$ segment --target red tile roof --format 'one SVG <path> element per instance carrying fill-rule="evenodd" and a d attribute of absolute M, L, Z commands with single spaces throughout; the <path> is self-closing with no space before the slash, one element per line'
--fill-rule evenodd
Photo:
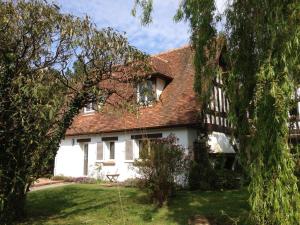
<path fill-rule="evenodd" d="M 176 49 L 156 55 L 151 57 L 155 71 L 168 77 L 173 78 L 163 91 L 158 102 L 154 103 L 153 106 L 140 108 L 136 114 L 124 113 L 109 113 L 99 112 L 89 115 L 85 115 L 81 114 L 76 117 L 72 125 L 65 135 L 69 136 L 73 135 L 105 133 L 130 130 L 167 127 L 182 126 L 197 124 L 198 118 L 199 107 L 196 101 L 196 96 L 193 89 L 194 79 L 193 56 L 191 47 L 187 46 L 182 48 Z"/>

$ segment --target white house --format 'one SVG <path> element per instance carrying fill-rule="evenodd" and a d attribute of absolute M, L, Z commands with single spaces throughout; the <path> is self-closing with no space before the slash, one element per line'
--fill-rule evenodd
<path fill-rule="evenodd" d="M 149 139 L 165 137 L 172 133 L 178 138 L 178 143 L 184 147 L 187 153 L 192 151 L 194 142 L 198 140 L 203 129 L 211 131 L 209 142 L 212 152 L 225 153 L 234 153 L 229 137 L 226 135 L 230 129 L 230 125 L 226 117 L 228 109 L 228 102 L 224 94 L 221 90 L 222 83 L 220 79 L 216 80 L 209 113 L 204 121 L 199 121 L 199 106 L 196 100 L 196 95 L 193 89 L 194 81 L 193 54 L 190 47 L 184 47 L 159 54 L 151 57 L 154 71 L 147 80 L 137 86 L 136 91 L 137 100 L 141 106 L 136 114 L 125 113 L 125 114 L 97 112 L 93 110 L 92 104 L 85 107 L 82 113 L 76 117 L 71 127 L 67 132 L 65 139 L 61 141 L 60 147 L 55 159 L 55 165 L 54 174 L 75 177 L 86 176 L 106 178 L 108 174 L 119 174 L 118 180 L 122 181 L 137 176 L 132 165 L 134 160 L 139 158 L 139 150 L 144 143 L 145 139 Z M 202 124 L 201 129 L 198 124 Z"/>

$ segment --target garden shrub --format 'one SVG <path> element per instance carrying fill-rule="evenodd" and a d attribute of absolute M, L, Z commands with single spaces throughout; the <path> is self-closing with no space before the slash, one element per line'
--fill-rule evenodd
<path fill-rule="evenodd" d="M 192 190 L 211 190 L 213 186 L 214 172 L 212 166 L 210 162 L 208 153 L 209 151 L 209 147 L 205 138 L 203 141 L 194 143 L 194 156 L 192 160 L 191 160 L 189 164 L 188 179 L 189 188 Z"/>
<path fill-rule="evenodd" d="M 94 184 L 99 182 L 99 180 L 94 178 L 88 177 L 70 177 L 61 175 L 57 175 L 50 178 L 53 180 L 58 180 L 56 181 L 60 180 L 66 182 L 80 183 L 85 184 Z"/>
<path fill-rule="evenodd" d="M 177 139 L 174 135 L 170 135 L 166 138 L 152 140 L 148 140 L 148 144 L 143 147 L 140 151 L 140 158 L 134 162 L 134 165 L 137 169 L 140 176 L 141 183 L 146 187 L 149 193 L 151 199 L 161 207 L 166 200 L 173 194 L 176 188 L 176 184 L 183 184 L 184 180 L 183 175 L 185 171 L 185 167 L 184 148 L 181 146 L 176 144 Z"/>
<path fill-rule="evenodd" d="M 241 187 L 242 185 L 242 180 L 240 174 L 235 172 L 231 170 L 225 169 L 219 169 L 215 171 L 214 189 L 217 190 L 224 190 L 237 189 Z"/>
<path fill-rule="evenodd" d="M 206 166 L 202 164 L 193 160 L 191 160 L 189 164 L 188 182 L 190 190 L 212 190 L 214 185 L 214 182 L 215 174 L 213 169 L 209 167 L 204 167 Z"/>
<path fill-rule="evenodd" d="M 64 180 L 67 182 L 71 182 L 85 184 L 94 184 L 98 183 L 98 180 L 94 178 L 88 177 L 71 177 Z"/>
<path fill-rule="evenodd" d="M 128 179 L 127 179 L 119 184 L 123 185 L 121 186 L 130 187 L 139 187 L 141 186 L 140 181 L 140 179 L 136 178 L 130 178 Z"/>
<path fill-rule="evenodd" d="M 51 180 L 58 181 L 66 181 L 67 179 L 71 179 L 71 177 L 69 177 L 61 175 L 54 175 L 56 176 L 52 176 L 51 179 Z"/>
<path fill-rule="evenodd" d="M 242 176 L 240 173 L 228 168 L 232 168 L 232 158 L 228 160 L 229 158 L 224 154 L 214 154 L 213 156 L 209 155 L 209 151 L 210 147 L 208 146 L 207 142 L 204 138 L 202 141 L 194 144 L 194 159 L 191 160 L 189 164 L 188 180 L 189 188 L 192 190 L 220 190 L 237 189 L 242 186 Z"/>

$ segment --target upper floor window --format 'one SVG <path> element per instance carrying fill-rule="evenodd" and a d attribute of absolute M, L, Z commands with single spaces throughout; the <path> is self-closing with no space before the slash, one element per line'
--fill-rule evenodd
<path fill-rule="evenodd" d="M 166 79 L 162 79 L 158 77 L 151 77 L 151 79 L 148 79 L 141 82 L 137 85 L 137 102 L 140 104 L 145 106 L 150 105 L 155 101 L 159 100 L 160 96 L 162 93 L 167 84 L 167 80 Z"/>
<path fill-rule="evenodd" d="M 95 103 L 91 102 L 92 103 L 88 103 L 84 108 L 84 113 L 88 113 L 96 111 L 95 110 Z"/>
<path fill-rule="evenodd" d="M 155 99 L 155 95 L 156 85 L 155 79 L 150 79 L 152 80 L 145 80 L 139 83 L 137 87 L 137 102 L 141 104 L 142 105 L 148 105 L 152 103 Z"/>

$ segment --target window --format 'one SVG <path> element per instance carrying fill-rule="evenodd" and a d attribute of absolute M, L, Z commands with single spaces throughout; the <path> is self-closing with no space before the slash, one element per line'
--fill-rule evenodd
<path fill-rule="evenodd" d="M 103 142 L 99 142 L 98 144 L 97 142 L 97 152 L 96 159 L 99 160 L 103 160 L 104 159 L 103 155 L 104 157 L 103 150 Z"/>
<path fill-rule="evenodd" d="M 139 158 L 144 158 L 148 155 L 150 154 L 151 148 L 151 140 L 149 139 L 141 139 L 143 140 L 139 140 Z"/>
<path fill-rule="evenodd" d="M 125 159 L 126 161 L 130 161 L 134 160 L 133 144 L 133 140 L 126 140 L 125 145 Z"/>
<path fill-rule="evenodd" d="M 109 142 L 109 159 L 113 160 L 114 158 L 115 160 L 115 142 Z"/>
<path fill-rule="evenodd" d="M 156 99 L 155 97 L 156 83 L 156 79 L 150 79 L 152 80 L 148 80 L 142 81 L 142 82 L 138 84 L 137 89 L 137 102 L 141 104 L 142 105 L 148 105 Z"/>
<path fill-rule="evenodd" d="M 91 102 L 92 103 L 88 103 L 84 108 L 84 113 L 88 113 L 96 111 L 95 110 L 95 103 Z"/>

